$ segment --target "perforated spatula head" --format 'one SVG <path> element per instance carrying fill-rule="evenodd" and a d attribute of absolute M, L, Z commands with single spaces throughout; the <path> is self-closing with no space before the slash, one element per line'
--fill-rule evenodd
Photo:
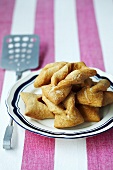
<path fill-rule="evenodd" d="M 31 34 L 33 35 L 8 35 L 4 37 L 3 41 L 2 52 L 1 67 L 8 70 L 13 70 L 17 72 L 22 72 L 29 69 L 37 68 L 39 64 L 39 37 L 37 35 Z"/>

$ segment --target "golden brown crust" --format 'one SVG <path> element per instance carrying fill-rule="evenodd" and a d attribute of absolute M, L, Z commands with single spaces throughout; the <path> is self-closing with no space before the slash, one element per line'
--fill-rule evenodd
<path fill-rule="evenodd" d="M 55 86 L 62 80 L 71 72 L 73 64 L 72 63 L 68 63 L 65 65 L 59 70 L 55 73 L 53 75 L 51 79 L 51 84 Z"/>
<path fill-rule="evenodd" d="M 46 65 L 41 71 L 39 75 L 37 76 L 35 80 L 34 85 L 35 88 L 40 87 L 43 85 L 45 85 L 49 83 L 50 83 L 52 75 L 66 64 L 66 62 L 54 62 L 56 63 L 51 63 Z"/>
<path fill-rule="evenodd" d="M 107 93 L 105 92 L 110 85 L 110 82 L 109 81 L 105 79 L 106 80 L 102 79 L 104 80 L 101 80 L 93 86 L 91 87 L 86 87 L 82 88 L 79 92 L 78 91 L 76 96 L 77 98 L 77 102 L 80 104 L 92 106 L 97 107 L 102 107 L 104 103 L 105 106 L 105 102 L 107 103 L 107 101 L 105 101 L 107 99 L 107 97 Z M 110 96 L 109 94 L 108 98 L 110 97 L 113 98 L 113 96 Z M 109 99 L 108 99 L 109 101 L 108 100 L 108 104 L 111 99 Z M 104 97 L 104 92 L 106 96 L 106 97 Z M 106 98 L 105 100 L 104 98 L 105 98 Z"/>
<path fill-rule="evenodd" d="M 31 93 L 29 93 L 21 92 L 20 95 L 24 102 L 26 106 L 25 111 L 25 115 L 32 118 L 40 120 L 48 118 L 54 118 L 54 114 L 50 111 L 49 110 L 47 106 L 42 102 L 41 101 L 42 96 L 40 95 L 35 94 Z"/>
<path fill-rule="evenodd" d="M 97 82 L 95 82 L 90 78 L 86 79 L 82 84 L 74 84 L 72 87 L 72 91 L 74 92 L 78 92 L 79 91 L 84 87 L 91 87 L 97 84 Z"/>
<path fill-rule="evenodd" d="M 75 126 L 84 122 L 84 119 L 83 118 L 76 107 L 75 107 L 74 103 L 76 102 L 74 102 L 75 98 L 73 93 L 70 93 L 68 97 L 67 97 L 63 103 L 63 105 L 59 104 L 60 105 L 56 105 L 54 104 L 50 101 L 44 96 L 42 98 L 44 102 L 45 102 L 49 109 L 51 111 L 55 114 L 54 127 L 58 128 L 62 128 L 71 127 Z M 64 105 L 64 109 L 63 107 Z"/>
<path fill-rule="evenodd" d="M 73 64 L 73 70 L 79 70 L 83 68 L 84 67 L 86 67 L 86 64 L 83 62 L 76 62 L 74 63 Z"/>
<path fill-rule="evenodd" d="M 89 67 L 83 67 L 83 69 L 77 70 L 75 70 L 68 74 L 65 79 L 59 82 L 58 85 L 59 89 L 61 87 L 65 87 L 71 85 L 80 84 L 84 83 L 85 80 L 92 76 L 96 75 L 97 71 L 96 73 L 96 70 L 88 68 Z"/>
<path fill-rule="evenodd" d="M 95 85 L 91 88 L 91 91 L 94 93 L 101 91 L 107 91 L 108 87 L 110 86 L 110 82 L 106 79 L 103 79 L 101 80 Z"/>
<path fill-rule="evenodd" d="M 105 106 L 109 104 L 113 103 L 113 92 L 109 91 L 105 91 L 103 94 L 103 104 L 101 105 Z"/>
<path fill-rule="evenodd" d="M 53 86 L 50 84 L 48 85 L 46 85 L 41 87 L 43 95 L 47 96 L 45 97 L 47 98 L 52 102 L 57 105 L 65 99 L 66 97 L 70 92 L 72 87 L 71 86 L 63 88 L 57 88 L 57 86 Z"/>
<path fill-rule="evenodd" d="M 81 113 L 83 117 L 85 122 L 96 122 L 100 121 L 99 108 L 97 107 L 93 107 L 85 105 L 78 105 L 77 107 L 80 112 Z"/>
<path fill-rule="evenodd" d="M 78 93 L 77 91 L 76 97 L 77 99 L 77 103 L 81 104 L 86 105 L 97 107 L 101 107 L 103 102 L 103 92 L 92 93 L 94 92 L 90 91 L 90 88 L 82 88 L 82 91 L 81 89 Z"/>

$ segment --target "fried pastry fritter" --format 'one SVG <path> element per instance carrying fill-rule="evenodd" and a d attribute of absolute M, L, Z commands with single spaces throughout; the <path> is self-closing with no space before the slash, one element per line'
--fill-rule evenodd
<path fill-rule="evenodd" d="M 105 79 L 104 79 L 102 80 L 101 80 L 93 86 L 90 88 L 91 87 L 86 87 L 82 88 L 79 92 L 78 91 L 76 95 L 77 99 L 77 102 L 80 104 L 92 106 L 97 107 L 101 107 L 103 106 L 104 94 L 104 90 L 105 92 L 110 85 L 109 81 Z"/>
<path fill-rule="evenodd" d="M 47 96 L 45 97 L 47 98 L 52 102 L 57 105 L 64 100 L 69 93 L 70 93 L 72 86 L 67 87 L 58 89 L 57 86 L 53 86 L 50 84 L 48 85 L 46 85 L 41 87 L 43 95 Z"/>
<path fill-rule="evenodd" d="M 42 98 L 44 102 L 45 102 L 49 109 L 49 110 L 55 114 L 54 127 L 58 128 L 62 128 L 71 127 L 75 126 L 84 122 L 84 120 L 82 116 L 79 112 L 77 108 L 75 106 L 75 98 L 73 93 L 70 93 L 64 101 L 62 106 L 62 104 L 56 105 L 54 104 L 50 101 L 44 96 Z"/>
<path fill-rule="evenodd" d="M 60 88 L 60 87 L 63 88 L 61 87 L 66 87 L 70 85 L 80 84 L 84 83 L 85 80 L 92 76 L 96 75 L 97 71 L 96 73 L 96 70 L 88 68 L 89 67 L 83 67 L 83 68 L 79 70 L 75 70 L 68 74 L 65 79 L 59 82 L 57 86 Z"/>
<path fill-rule="evenodd" d="M 76 96 L 77 100 L 77 103 L 81 104 L 86 105 L 97 107 L 102 107 L 103 99 L 103 92 L 101 91 L 102 92 L 93 93 L 88 86 L 87 88 L 85 87 L 83 88 L 78 92 L 77 92 Z"/>
<path fill-rule="evenodd" d="M 34 87 L 37 87 L 35 88 L 40 87 L 43 85 L 49 84 L 51 80 L 52 75 L 56 72 L 66 64 L 66 62 L 54 62 L 56 63 L 51 63 L 46 65 L 41 71 L 40 73 L 36 78 L 34 83 Z"/>
<path fill-rule="evenodd" d="M 25 115 L 34 119 L 42 120 L 43 119 L 50 118 L 54 118 L 54 115 L 48 108 L 44 103 L 43 101 L 42 103 L 42 95 L 32 94 L 34 93 L 21 92 L 20 95 L 24 102 L 26 106 L 25 111 Z"/>

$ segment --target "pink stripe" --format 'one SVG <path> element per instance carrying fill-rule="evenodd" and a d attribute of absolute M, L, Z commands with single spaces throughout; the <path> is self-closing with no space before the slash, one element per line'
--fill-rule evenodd
<path fill-rule="evenodd" d="M 98 31 L 96 23 L 95 14 L 94 15 L 93 1 L 91 0 L 77 0 L 77 10 L 78 26 L 79 38 L 80 48 L 80 52 L 81 60 L 86 62 L 85 63 L 89 66 L 96 67 L 102 70 L 105 70 L 104 65 L 104 63 L 102 53 L 101 46 L 99 38 Z"/>
<path fill-rule="evenodd" d="M 10 34 L 11 27 L 12 21 L 13 10 L 14 8 L 15 0 L 7 0 L 9 1 L 5 0 L 1 0 L 3 1 L 0 1 L 0 57 L 2 53 L 2 45 L 3 37 L 8 34 Z M 4 75 L 5 71 L 0 68 L 0 95 L 1 97 L 3 83 L 4 77 Z"/>
<path fill-rule="evenodd" d="M 100 69 L 105 70 L 102 52 L 99 36 L 96 22 L 93 4 L 93 0 L 77 0 L 77 12 L 78 28 L 79 38 L 80 48 L 81 60 L 86 62 L 85 63 L 89 66 L 96 67 Z M 113 164 L 113 129 L 111 129 L 111 130 L 93 137 L 89 138 L 86 139 L 87 143 L 87 149 L 88 165 L 88 169 L 91 170 L 105 170 L 107 169 L 112 170 Z"/>
<path fill-rule="evenodd" d="M 51 138 L 44 137 L 36 134 L 34 134 L 28 131 L 26 131 L 25 135 L 25 139 L 23 155 L 22 165 L 21 169 L 24 170 L 44 170 L 42 169 L 53 170 L 54 168 L 54 154 L 55 140 Z M 36 12 L 35 29 L 35 31 L 34 32 L 40 36 L 40 68 L 41 68 L 46 64 L 50 62 L 54 62 L 54 21 L 53 0 L 46 1 L 44 0 L 38 0 Z"/>
<path fill-rule="evenodd" d="M 110 129 L 110 130 L 103 133 L 99 135 L 87 139 L 87 145 L 88 161 L 88 169 L 91 170 L 112 170 L 113 168 L 113 129 Z"/>
<path fill-rule="evenodd" d="M 45 137 L 32 133 L 28 131 L 26 131 L 25 136 L 24 150 L 23 155 L 22 166 L 22 170 L 53 170 L 54 168 L 54 139 Z"/>
<path fill-rule="evenodd" d="M 46 64 L 54 61 L 54 9 L 53 2 L 55 1 L 51 0 L 47 1 L 43 0 L 38 0 L 37 12 L 36 19 L 35 33 L 39 35 L 40 37 L 40 68 L 44 67 L 45 65 Z"/>

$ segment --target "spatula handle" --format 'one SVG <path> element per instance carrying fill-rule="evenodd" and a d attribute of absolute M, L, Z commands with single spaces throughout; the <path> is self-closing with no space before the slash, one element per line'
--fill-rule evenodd
<path fill-rule="evenodd" d="M 6 129 L 3 140 L 3 148 L 7 150 L 11 149 L 11 141 L 13 130 L 13 120 L 14 119 L 10 118 L 9 124 Z M 20 79 L 22 75 L 22 72 L 16 72 L 16 81 Z"/>

